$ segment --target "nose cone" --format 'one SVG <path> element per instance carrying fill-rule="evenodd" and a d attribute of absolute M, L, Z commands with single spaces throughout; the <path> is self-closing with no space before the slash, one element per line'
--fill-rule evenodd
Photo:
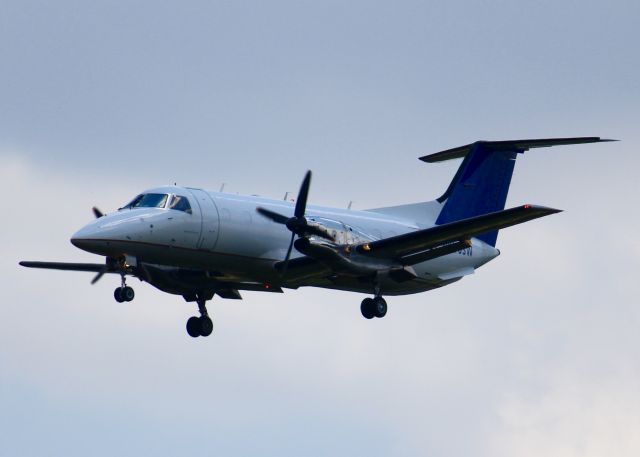
<path fill-rule="evenodd" d="M 97 221 L 93 221 L 73 234 L 70 240 L 71 243 L 78 248 L 86 251 L 96 253 L 96 249 L 99 242 L 99 235 L 98 237 L 99 228 Z"/>

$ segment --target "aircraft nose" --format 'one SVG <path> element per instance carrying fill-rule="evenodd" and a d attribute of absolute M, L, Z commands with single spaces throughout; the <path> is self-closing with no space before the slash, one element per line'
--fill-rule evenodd
<path fill-rule="evenodd" d="M 91 253 L 106 256 L 117 256 L 122 254 L 122 240 L 131 240 L 130 235 L 138 222 L 126 217 L 121 214 L 115 213 L 116 214 L 101 217 L 92 221 L 72 235 L 70 239 L 71 243 L 78 248 Z"/>
<path fill-rule="evenodd" d="M 70 242 L 75 246 L 80 249 L 88 251 L 91 251 L 91 249 L 94 245 L 97 237 L 96 236 L 98 229 L 95 225 L 95 223 L 92 223 L 79 230 L 71 236 Z"/>

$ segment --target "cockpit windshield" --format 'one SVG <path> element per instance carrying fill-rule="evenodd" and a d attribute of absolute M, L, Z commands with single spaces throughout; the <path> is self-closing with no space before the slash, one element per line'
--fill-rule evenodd
<path fill-rule="evenodd" d="M 168 198 L 168 194 L 150 193 L 148 194 L 143 194 L 139 195 L 121 209 L 127 209 L 144 207 L 149 208 L 164 208 L 166 204 Z"/>

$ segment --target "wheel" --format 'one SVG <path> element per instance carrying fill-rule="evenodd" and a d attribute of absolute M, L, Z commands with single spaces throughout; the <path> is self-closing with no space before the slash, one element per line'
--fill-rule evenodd
<path fill-rule="evenodd" d="M 124 302 L 125 300 L 122 293 L 122 289 L 123 288 L 119 287 L 114 290 L 114 297 L 117 302 L 120 303 Z"/>
<path fill-rule="evenodd" d="M 208 336 L 212 333 L 213 329 L 213 323 L 211 319 L 207 316 L 201 316 L 199 319 L 200 331 L 200 335 L 204 337 Z"/>
<path fill-rule="evenodd" d="M 201 330 L 200 319 L 199 317 L 193 316 L 188 319 L 187 322 L 186 326 L 187 332 L 190 336 L 194 338 L 199 337 L 201 333 L 200 330 Z"/>
<path fill-rule="evenodd" d="M 383 297 L 376 297 L 373 301 L 373 306 L 372 306 L 375 317 L 380 318 L 384 317 L 386 315 L 387 311 L 387 304 Z"/>
<path fill-rule="evenodd" d="M 371 298 L 365 298 L 361 303 L 361 312 L 363 316 L 367 319 L 372 319 L 375 315 L 374 307 L 373 305 L 374 300 Z"/>
<path fill-rule="evenodd" d="M 135 292 L 134 292 L 133 288 L 127 286 L 121 289 L 121 296 L 124 301 L 129 302 L 133 300 L 135 296 Z"/>

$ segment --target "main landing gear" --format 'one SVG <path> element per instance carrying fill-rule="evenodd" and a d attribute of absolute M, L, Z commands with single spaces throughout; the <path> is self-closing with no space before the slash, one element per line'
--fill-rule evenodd
<path fill-rule="evenodd" d="M 206 300 L 198 295 L 196 302 L 197 301 L 200 316 L 192 316 L 187 321 L 186 328 L 189 335 L 194 338 L 201 336 L 205 337 L 210 335 L 213 330 L 213 323 L 207 312 L 206 305 Z"/>
<path fill-rule="evenodd" d="M 125 277 L 123 274 L 121 282 L 121 287 L 116 288 L 114 291 L 114 297 L 116 301 L 120 303 L 125 302 L 129 302 L 133 300 L 135 296 L 134 289 L 126 285 Z"/>
<path fill-rule="evenodd" d="M 361 306 L 361 312 L 363 316 L 367 319 L 371 319 L 375 317 L 380 318 L 384 317 L 387 312 L 387 304 L 385 300 L 382 296 L 377 295 L 373 298 L 366 298 L 362 301 Z"/>

